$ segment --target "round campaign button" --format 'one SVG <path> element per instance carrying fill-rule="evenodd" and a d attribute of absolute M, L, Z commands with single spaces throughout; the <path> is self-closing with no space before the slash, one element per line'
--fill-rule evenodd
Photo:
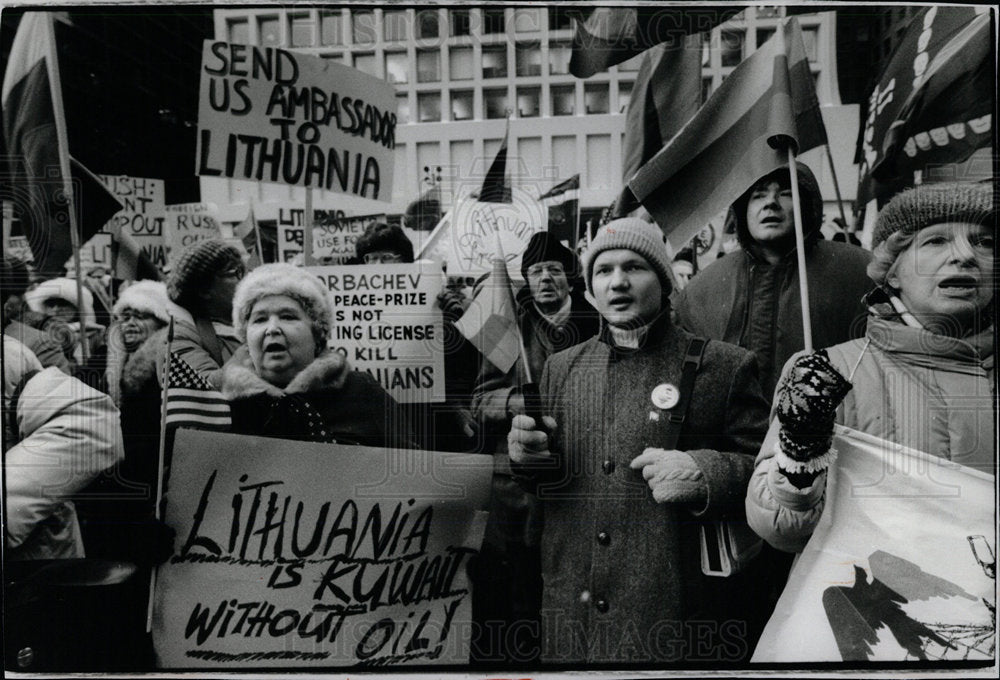
<path fill-rule="evenodd" d="M 651 398 L 652 402 L 657 408 L 664 409 L 671 409 L 678 403 L 680 395 L 678 389 L 673 385 L 669 383 L 664 383 L 659 385 L 652 391 Z"/>

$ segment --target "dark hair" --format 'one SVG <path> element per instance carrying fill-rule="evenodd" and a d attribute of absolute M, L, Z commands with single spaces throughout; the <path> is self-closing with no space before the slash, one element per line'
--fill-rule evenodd
<path fill-rule="evenodd" d="M 382 222 L 373 222 L 366 227 L 365 231 L 356 244 L 356 256 L 363 264 L 365 255 L 380 251 L 390 251 L 400 255 L 401 261 L 409 263 L 414 261 L 413 245 L 400 227 Z"/>

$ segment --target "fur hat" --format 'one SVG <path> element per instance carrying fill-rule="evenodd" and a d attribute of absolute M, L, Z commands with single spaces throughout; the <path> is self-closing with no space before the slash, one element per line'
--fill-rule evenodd
<path fill-rule="evenodd" d="M 76 307 L 78 302 L 76 280 L 69 278 L 54 278 L 40 283 L 33 289 L 26 292 L 24 296 L 25 301 L 30 309 L 35 312 L 44 313 L 44 305 L 45 301 L 53 298 L 62 300 Z M 78 310 L 79 314 L 79 320 L 89 325 L 96 324 L 93 295 L 86 285 L 82 285 L 82 300 L 83 308 Z"/>
<path fill-rule="evenodd" d="M 356 243 L 356 256 L 362 264 L 366 254 L 382 251 L 388 251 L 400 254 L 401 262 L 413 262 L 414 256 L 412 243 L 400 227 L 380 222 L 373 222 L 366 227 L 365 231 Z"/>
<path fill-rule="evenodd" d="M 575 254 L 561 243 L 555 235 L 547 231 L 542 231 L 532 235 L 522 256 L 521 271 L 522 277 L 527 281 L 527 271 L 530 266 L 537 263 L 547 261 L 557 261 L 562 265 L 568 279 L 573 279 L 579 276 L 579 262 Z"/>
<path fill-rule="evenodd" d="M 158 281 L 143 280 L 133 283 L 122 292 L 112 308 L 112 313 L 117 314 L 127 308 L 152 315 L 164 324 L 168 324 L 170 315 L 178 316 L 175 305 L 168 299 L 166 284 Z"/>
<path fill-rule="evenodd" d="M 872 246 L 873 250 L 891 235 L 900 232 L 905 235 L 911 235 L 929 226 L 949 222 L 964 222 L 991 226 L 994 215 L 993 191 L 990 183 L 962 183 L 957 182 L 920 185 L 897 194 L 879 213 L 872 234 Z"/>
<path fill-rule="evenodd" d="M 662 232 L 658 226 L 638 218 L 628 217 L 614 220 L 601 227 L 583 255 L 583 261 L 587 291 L 593 294 L 592 282 L 594 261 L 599 253 L 607 250 L 620 249 L 627 249 L 637 253 L 644 257 L 656 273 L 660 281 L 664 295 L 668 295 L 672 290 L 672 277 L 669 254 Z"/>
<path fill-rule="evenodd" d="M 246 326 L 254 304 L 264 297 L 275 295 L 285 295 L 294 299 L 300 304 L 312 322 L 318 343 L 325 344 L 330 335 L 333 319 L 333 313 L 327 289 L 317 277 L 300 267 L 284 263 L 261 265 L 249 273 L 237 286 L 233 302 L 233 324 L 237 336 L 242 342 L 246 342 Z"/>
<path fill-rule="evenodd" d="M 184 250 L 173 263 L 167 285 L 167 289 L 170 300 L 185 308 L 189 308 L 197 301 L 197 293 L 205 288 L 216 274 L 237 263 L 242 266 L 242 258 L 240 252 L 233 246 L 219 239 L 211 239 L 196 243 Z"/>

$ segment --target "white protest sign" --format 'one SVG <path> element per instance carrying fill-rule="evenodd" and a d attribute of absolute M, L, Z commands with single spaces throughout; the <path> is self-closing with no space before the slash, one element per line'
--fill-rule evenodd
<path fill-rule="evenodd" d="M 159 568 L 155 594 L 153 639 L 159 668 L 230 668 L 460 664 L 468 663 L 472 589 L 466 572 L 469 559 L 478 552 L 485 527 L 493 461 L 482 456 L 320 444 L 181 429 L 176 437 L 166 502 L 165 523 L 176 531 L 175 554 Z"/>
<path fill-rule="evenodd" d="M 394 88 L 386 81 L 324 58 L 272 48 L 207 40 L 203 45 L 198 128 L 196 174 L 306 186 L 382 201 L 388 201 L 392 195 L 397 103 Z"/>
<path fill-rule="evenodd" d="M 521 258 L 532 235 L 547 228 L 547 208 L 525 191 L 514 186 L 512 190 L 512 203 L 484 203 L 469 199 L 459 202 L 451 213 L 445 216 L 421 250 L 421 257 L 447 262 L 448 276 L 478 276 L 491 270 L 491 260 L 496 249 L 497 233 L 512 278 L 519 279 Z"/>
<path fill-rule="evenodd" d="M 444 402 L 445 396 L 443 317 L 435 299 L 444 286 L 440 266 L 432 262 L 396 264 L 308 267 L 329 289 L 335 316 L 329 345 L 345 355 L 353 367 L 367 371 L 399 402 L 414 403 Z"/>
<path fill-rule="evenodd" d="M 377 221 L 385 221 L 386 214 L 378 214 L 347 217 L 343 216 L 341 211 L 313 209 L 313 245 L 312 256 L 315 261 L 327 264 L 344 264 L 355 256 L 356 243 L 370 223 Z M 281 207 L 278 212 L 277 228 L 278 258 L 279 262 L 289 262 L 303 251 L 303 223 L 304 209 L 288 208 Z"/>
<path fill-rule="evenodd" d="M 207 203 L 186 203 L 165 206 L 164 236 L 169 251 L 180 251 L 200 241 L 221 238 L 222 234 L 214 205 Z"/>

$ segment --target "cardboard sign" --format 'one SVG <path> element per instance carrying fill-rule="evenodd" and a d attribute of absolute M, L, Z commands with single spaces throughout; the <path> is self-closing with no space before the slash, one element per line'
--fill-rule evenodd
<path fill-rule="evenodd" d="M 440 266 L 433 263 L 389 264 L 307 268 L 321 279 L 329 290 L 335 316 L 329 345 L 346 356 L 352 367 L 369 372 L 398 402 L 411 403 L 443 402 L 445 398 L 444 343 L 441 312 L 435 301 L 444 284 Z"/>
<path fill-rule="evenodd" d="M 164 236 L 169 252 L 180 251 L 198 242 L 211 239 L 217 239 L 222 237 L 221 228 L 213 205 L 205 203 L 186 203 L 165 206 Z"/>
<path fill-rule="evenodd" d="M 196 174 L 312 187 L 386 202 L 392 195 L 397 103 L 394 88 L 383 80 L 335 62 L 318 57 L 271 48 L 206 40 L 203 47 L 198 128 Z"/>
<path fill-rule="evenodd" d="M 466 574 L 467 561 L 478 552 L 485 525 L 493 461 L 485 456 L 319 444 L 180 429 L 175 444 L 164 521 L 177 532 L 175 553 L 157 572 L 153 636 L 159 668 L 233 668 L 447 664 L 468 663 L 471 587 Z"/>
<path fill-rule="evenodd" d="M 386 214 L 378 214 L 348 217 L 343 216 L 342 211 L 313 209 L 313 243 L 312 256 L 317 263 L 336 265 L 348 262 L 355 254 L 357 241 L 362 235 L 369 224 L 376 221 L 385 221 Z M 277 223 L 278 256 L 279 262 L 290 262 L 303 252 L 304 216 L 304 209 L 279 207 Z"/>
<path fill-rule="evenodd" d="M 511 204 L 483 203 L 473 200 L 460 201 L 442 220 L 422 248 L 420 256 L 446 262 L 448 275 L 476 277 L 491 270 L 491 260 L 497 247 L 497 234 L 512 278 L 520 280 L 521 257 L 532 235 L 547 228 L 547 208 L 523 190 L 513 187 Z"/>

